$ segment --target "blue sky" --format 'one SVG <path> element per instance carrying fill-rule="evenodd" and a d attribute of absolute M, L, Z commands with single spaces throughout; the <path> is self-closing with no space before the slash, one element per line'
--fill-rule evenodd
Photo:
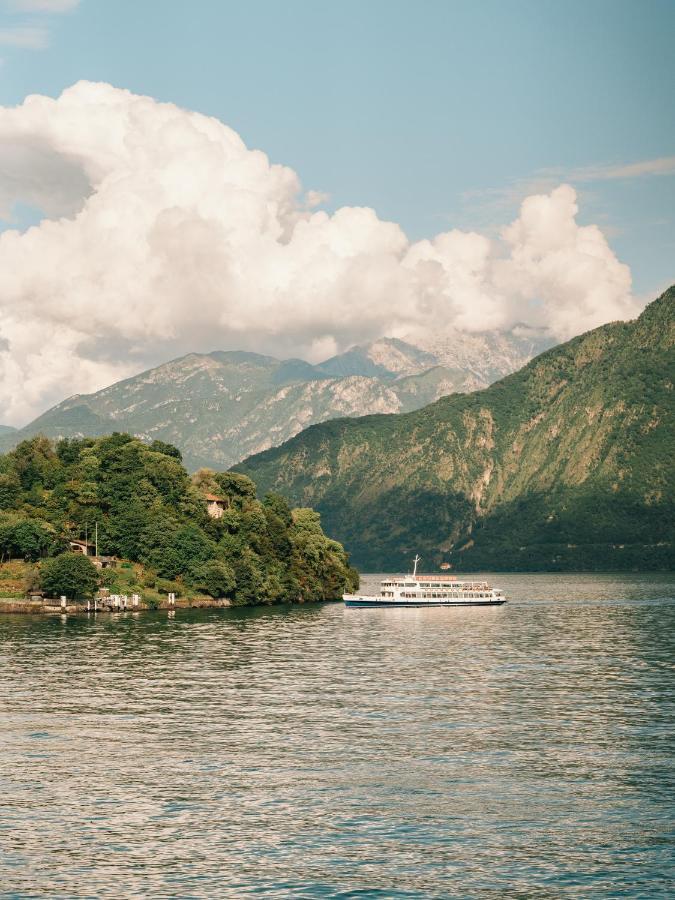
<path fill-rule="evenodd" d="M 297 170 L 305 186 L 329 193 L 329 206 L 372 205 L 381 217 L 398 222 L 415 239 L 455 226 L 490 231 L 515 216 L 519 200 L 532 191 L 569 180 L 580 191 L 580 220 L 599 223 L 619 258 L 631 266 L 636 293 L 648 294 L 675 280 L 675 53 L 675 4 L 670 0 L 634 0 L 471 2 L 363 2 L 228 2 L 224 0 L 81 0 L 18 0 L 4 3 L 0 26 L 0 104 L 15 105 L 31 92 L 54 96 L 79 79 L 101 80 L 218 117 L 238 131 L 247 143 Z M 71 11 L 49 12 L 43 8 L 70 5 Z M 644 162 L 644 175 L 625 167 Z"/>

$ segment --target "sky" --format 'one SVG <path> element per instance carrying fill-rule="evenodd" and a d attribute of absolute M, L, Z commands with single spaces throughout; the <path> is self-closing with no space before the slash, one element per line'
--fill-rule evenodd
<path fill-rule="evenodd" d="M 675 280 L 675 2 L 570 1 L 384 2 L 229 2 L 225 0 L 4 0 L 0 8 L 0 386 L 0 423 L 21 424 L 68 394 L 87 392 L 182 352 L 240 347 L 315 360 L 382 334 L 405 336 L 501 328 L 537 328 L 560 340 L 611 319 L 629 317 Z"/>

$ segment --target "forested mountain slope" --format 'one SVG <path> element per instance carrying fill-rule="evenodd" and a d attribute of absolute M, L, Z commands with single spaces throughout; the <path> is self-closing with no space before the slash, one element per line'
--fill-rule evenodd
<path fill-rule="evenodd" d="M 282 446 L 250 458 L 237 468 L 255 478 L 262 490 L 275 489 L 297 503 L 311 505 L 320 510 L 327 530 L 346 545 L 356 564 L 367 569 L 404 568 L 413 552 L 421 552 L 428 567 L 445 559 L 458 569 L 578 569 L 595 570 L 673 568 L 675 433 L 673 427 L 675 368 L 675 288 L 671 288 L 634 321 L 607 324 L 542 354 L 518 372 L 477 393 L 448 396 L 414 413 L 338 420 L 311 427 Z"/>

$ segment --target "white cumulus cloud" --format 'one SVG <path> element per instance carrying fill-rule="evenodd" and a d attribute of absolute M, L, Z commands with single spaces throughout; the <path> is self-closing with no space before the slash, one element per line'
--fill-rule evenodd
<path fill-rule="evenodd" d="M 194 350 L 241 348 L 316 360 L 356 343 L 381 336 L 511 328 L 521 324 L 546 330 L 559 340 L 610 320 L 634 315 L 639 305 L 631 298 L 629 269 L 618 261 L 597 226 L 579 226 L 575 191 L 564 184 L 547 195 L 527 197 L 517 220 L 504 228 L 499 240 L 454 230 L 412 244 L 398 224 L 380 220 L 370 208 L 341 208 L 331 214 L 314 208 L 323 195 L 303 192 L 297 173 L 246 147 L 239 135 L 220 121 L 103 84 L 79 82 L 56 99 L 32 95 L 18 108 L 0 108 L 0 209 L 6 218 L 17 201 L 41 208 L 47 217 L 26 231 L 7 230 L 0 235 L 0 423 L 22 423 L 65 395 L 87 392 L 170 357 Z"/>

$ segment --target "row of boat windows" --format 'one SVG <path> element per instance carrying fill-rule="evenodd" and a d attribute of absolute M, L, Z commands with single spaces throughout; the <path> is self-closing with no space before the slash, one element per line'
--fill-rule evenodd
<path fill-rule="evenodd" d="M 458 581 L 451 584 L 442 584 L 434 585 L 434 590 L 457 591 L 483 591 L 488 590 L 487 586 L 482 584 L 474 584 Z M 419 588 L 418 582 L 388 581 L 382 581 L 382 588 L 402 587 L 413 588 Z"/>
<path fill-rule="evenodd" d="M 450 583 L 440 583 L 434 586 L 435 589 L 455 590 L 486 590 L 485 586 L 480 584 L 456 582 Z M 418 582 L 405 583 L 401 582 L 382 582 L 382 588 L 418 588 Z"/>
<path fill-rule="evenodd" d="M 382 587 L 397 587 L 401 588 L 404 587 L 416 587 L 418 583 L 412 582 L 414 583 L 401 583 L 395 582 L 397 583 L 382 582 Z"/>
<path fill-rule="evenodd" d="M 493 594 L 484 592 L 460 591 L 455 591 L 451 593 L 447 592 L 401 592 L 400 596 L 404 598 L 437 599 L 441 599 L 457 597 L 480 598 L 490 598 Z M 394 591 L 382 591 L 381 594 L 384 597 L 395 597 Z"/>

